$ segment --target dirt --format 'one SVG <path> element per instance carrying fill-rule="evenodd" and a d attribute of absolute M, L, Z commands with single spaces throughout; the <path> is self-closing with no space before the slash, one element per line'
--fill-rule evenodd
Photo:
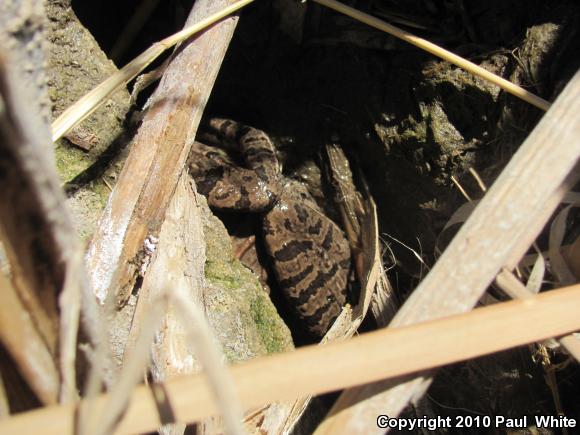
<path fill-rule="evenodd" d="M 541 111 L 449 64 L 378 31 L 309 2 L 307 6 L 290 0 L 269 2 L 257 2 L 245 9 L 205 113 L 233 118 L 269 132 L 277 142 L 288 173 L 314 157 L 333 131 L 340 134 L 352 159 L 364 172 L 378 206 L 381 235 L 386 246 L 384 262 L 392 267 L 389 276 L 403 301 L 435 260 L 435 243 L 446 222 L 465 200 L 450 179 L 453 175 L 474 199 L 483 195 L 469 171 L 472 167 L 489 186 L 542 115 Z M 469 59 L 487 69 L 517 83 L 548 100 L 553 100 L 580 65 L 579 5 L 572 1 L 509 1 L 377 0 L 349 2 L 359 9 L 406 23 L 407 29 Z M 438 415 L 477 414 L 555 414 L 555 402 L 544 378 L 544 370 L 526 347 L 442 370 L 418 410 Z M 575 399 L 579 391 L 567 380 L 578 379 L 578 370 L 567 369 L 565 378 L 557 374 L 564 412 L 571 417 L 580 415 Z M 158 30 L 163 37 L 176 20 L 165 18 L 153 25 L 150 21 L 145 28 Z M 169 2 L 174 6 L 187 10 L 186 2 Z M 143 43 L 154 37 L 149 33 Z M 555 355 L 556 363 L 564 357 Z M 139 45 L 130 48 L 138 53 Z"/>

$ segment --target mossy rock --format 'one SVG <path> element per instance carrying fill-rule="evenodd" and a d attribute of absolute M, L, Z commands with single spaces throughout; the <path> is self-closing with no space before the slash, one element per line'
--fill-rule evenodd
<path fill-rule="evenodd" d="M 208 285 L 204 294 L 204 301 L 209 321 L 221 342 L 228 360 L 233 361 L 243 360 L 262 355 L 290 350 L 294 348 L 290 331 L 278 314 L 268 295 L 263 289 L 257 276 L 243 265 L 234 256 L 229 236 L 222 222 L 212 214 L 207 207 L 205 198 L 198 196 L 198 201 L 205 211 L 203 215 L 203 225 L 206 244 L 206 255 L 205 274 Z"/>

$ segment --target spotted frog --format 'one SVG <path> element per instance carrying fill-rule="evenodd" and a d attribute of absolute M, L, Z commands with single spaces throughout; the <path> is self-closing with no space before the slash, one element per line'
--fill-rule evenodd
<path fill-rule="evenodd" d="M 210 207 L 220 210 L 253 212 L 261 214 L 263 241 L 279 286 L 293 313 L 311 336 L 321 338 L 333 323 L 346 301 L 347 283 L 351 267 L 351 254 L 348 241 L 340 227 L 325 214 L 301 183 L 284 177 L 273 143 L 265 132 L 227 119 L 211 119 L 207 125 L 212 141 L 220 146 L 211 146 L 195 141 L 188 162 L 188 167 L 200 193 L 207 197 Z M 232 157 L 233 153 L 241 156 L 242 164 L 237 164 Z"/>

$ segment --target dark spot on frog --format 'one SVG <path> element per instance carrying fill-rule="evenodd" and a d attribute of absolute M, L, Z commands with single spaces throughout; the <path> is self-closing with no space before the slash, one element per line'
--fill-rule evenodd
<path fill-rule="evenodd" d="M 299 204 L 294 204 L 294 209 L 295 209 L 298 220 L 302 223 L 306 223 L 309 215 L 307 211 L 304 207 Z"/>
<path fill-rule="evenodd" d="M 210 169 L 205 173 L 203 177 L 196 178 L 196 185 L 200 193 L 205 196 L 208 196 L 209 194 L 214 188 L 218 181 L 222 180 L 224 173 L 224 167 L 216 167 Z"/>
<path fill-rule="evenodd" d="M 241 209 L 248 209 L 250 206 L 250 201 L 248 195 L 248 191 L 245 186 L 240 186 L 240 196 L 237 202 L 236 201 L 235 207 Z"/>
<path fill-rule="evenodd" d="M 274 156 L 273 152 L 269 150 L 258 149 L 250 148 L 252 149 L 248 149 L 246 154 L 248 158 L 252 158 L 252 161 L 260 163 L 261 162 L 269 160 L 274 158 Z M 259 138 L 254 138 L 257 139 Z"/>
<path fill-rule="evenodd" d="M 227 192 L 225 192 L 221 194 L 217 194 L 215 195 L 215 199 L 220 200 L 224 200 L 230 196 L 230 193 L 226 191 Z"/>
<path fill-rule="evenodd" d="M 344 269 L 346 269 L 350 268 L 351 262 L 350 256 L 349 258 L 344 259 L 343 261 L 339 262 L 340 267 Z"/>
<path fill-rule="evenodd" d="M 319 289 L 324 287 L 328 282 L 332 278 L 336 275 L 339 266 L 336 264 L 334 264 L 329 272 L 319 271 L 315 278 L 310 282 L 307 288 L 302 291 L 296 299 L 299 305 L 302 305 L 308 302 L 309 299 L 313 296 L 315 296 Z"/>
<path fill-rule="evenodd" d="M 275 233 L 274 227 L 273 226 L 269 221 L 265 220 L 263 220 L 262 225 L 262 234 L 265 236 L 274 235 Z"/>
<path fill-rule="evenodd" d="M 307 327 L 311 330 L 316 331 L 320 331 L 320 325 L 324 323 L 322 318 L 330 315 L 335 317 L 339 314 L 339 310 L 332 310 L 332 308 L 336 306 L 333 301 L 329 301 L 321 307 L 314 313 L 308 316 L 306 320 Z"/>
<path fill-rule="evenodd" d="M 288 261 L 293 259 L 299 255 L 300 253 L 312 249 L 312 241 L 303 241 L 293 240 L 286 243 L 285 242 L 284 247 L 274 253 L 275 260 L 280 261 Z"/>
<path fill-rule="evenodd" d="M 331 246 L 333 239 L 333 227 L 331 226 L 329 226 L 328 230 L 322 243 L 322 247 L 326 250 L 328 250 Z"/>
<path fill-rule="evenodd" d="M 305 278 L 311 274 L 314 268 L 313 265 L 308 265 L 307 267 L 295 275 L 288 278 L 280 281 L 279 284 L 282 287 L 295 287 L 302 282 Z"/>
<path fill-rule="evenodd" d="M 240 125 L 234 125 L 238 123 L 235 123 L 233 120 L 231 125 L 230 123 L 230 128 L 237 128 L 237 130 L 234 137 L 236 141 L 240 141 L 240 139 L 248 133 L 251 129 L 250 127 L 245 126 L 237 127 Z"/>
<path fill-rule="evenodd" d="M 308 227 L 308 233 L 313 235 L 318 234 L 319 234 L 322 227 L 322 221 L 319 219 L 316 223 L 315 225 L 311 226 Z"/>

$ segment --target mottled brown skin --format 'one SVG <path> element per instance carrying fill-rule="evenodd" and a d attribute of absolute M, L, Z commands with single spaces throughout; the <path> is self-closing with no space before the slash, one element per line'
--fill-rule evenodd
<path fill-rule="evenodd" d="M 301 184 L 291 181 L 285 188 L 272 209 L 263 216 L 263 230 L 266 249 L 273 262 L 273 267 L 279 284 L 295 313 L 304 323 L 307 330 L 316 337 L 322 337 L 339 314 L 346 301 L 346 290 L 351 261 L 349 244 L 340 228 L 323 213 Z"/>
<path fill-rule="evenodd" d="M 225 150 L 196 142 L 192 148 L 188 161 L 189 170 L 195 180 L 199 192 L 208 198 L 208 203 L 213 207 L 224 210 L 239 210 L 255 212 L 261 212 L 272 207 L 279 193 L 281 172 L 280 166 L 275 153 L 275 148 L 269 137 L 262 131 L 228 120 L 220 119 L 212 119 L 209 124 L 210 129 L 216 134 L 214 140 L 221 142 L 226 146 L 237 147 L 239 152 L 243 156 L 246 167 L 236 165 Z"/>
<path fill-rule="evenodd" d="M 340 312 L 346 301 L 346 290 L 351 261 L 349 244 L 340 228 L 324 214 L 303 185 L 295 181 L 283 180 L 273 144 L 266 134 L 258 130 L 228 120 L 217 119 L 210 121 L 210 128 L 215 132 L 215 137 L 227 147 L 238 145 L 238 150 L 244 157 L 246 169 L 236 165 L 223 149 L 196 143 L 189 159 L 189 167 L 200 192 L 206 196 L 210 206 L 224 210 L 239 210 L 263 213 L 263 230 L 265 247 L 271 259 L 278 283 L 293 312 L 312 336 L 319 338 L 324 335 Z"/>

